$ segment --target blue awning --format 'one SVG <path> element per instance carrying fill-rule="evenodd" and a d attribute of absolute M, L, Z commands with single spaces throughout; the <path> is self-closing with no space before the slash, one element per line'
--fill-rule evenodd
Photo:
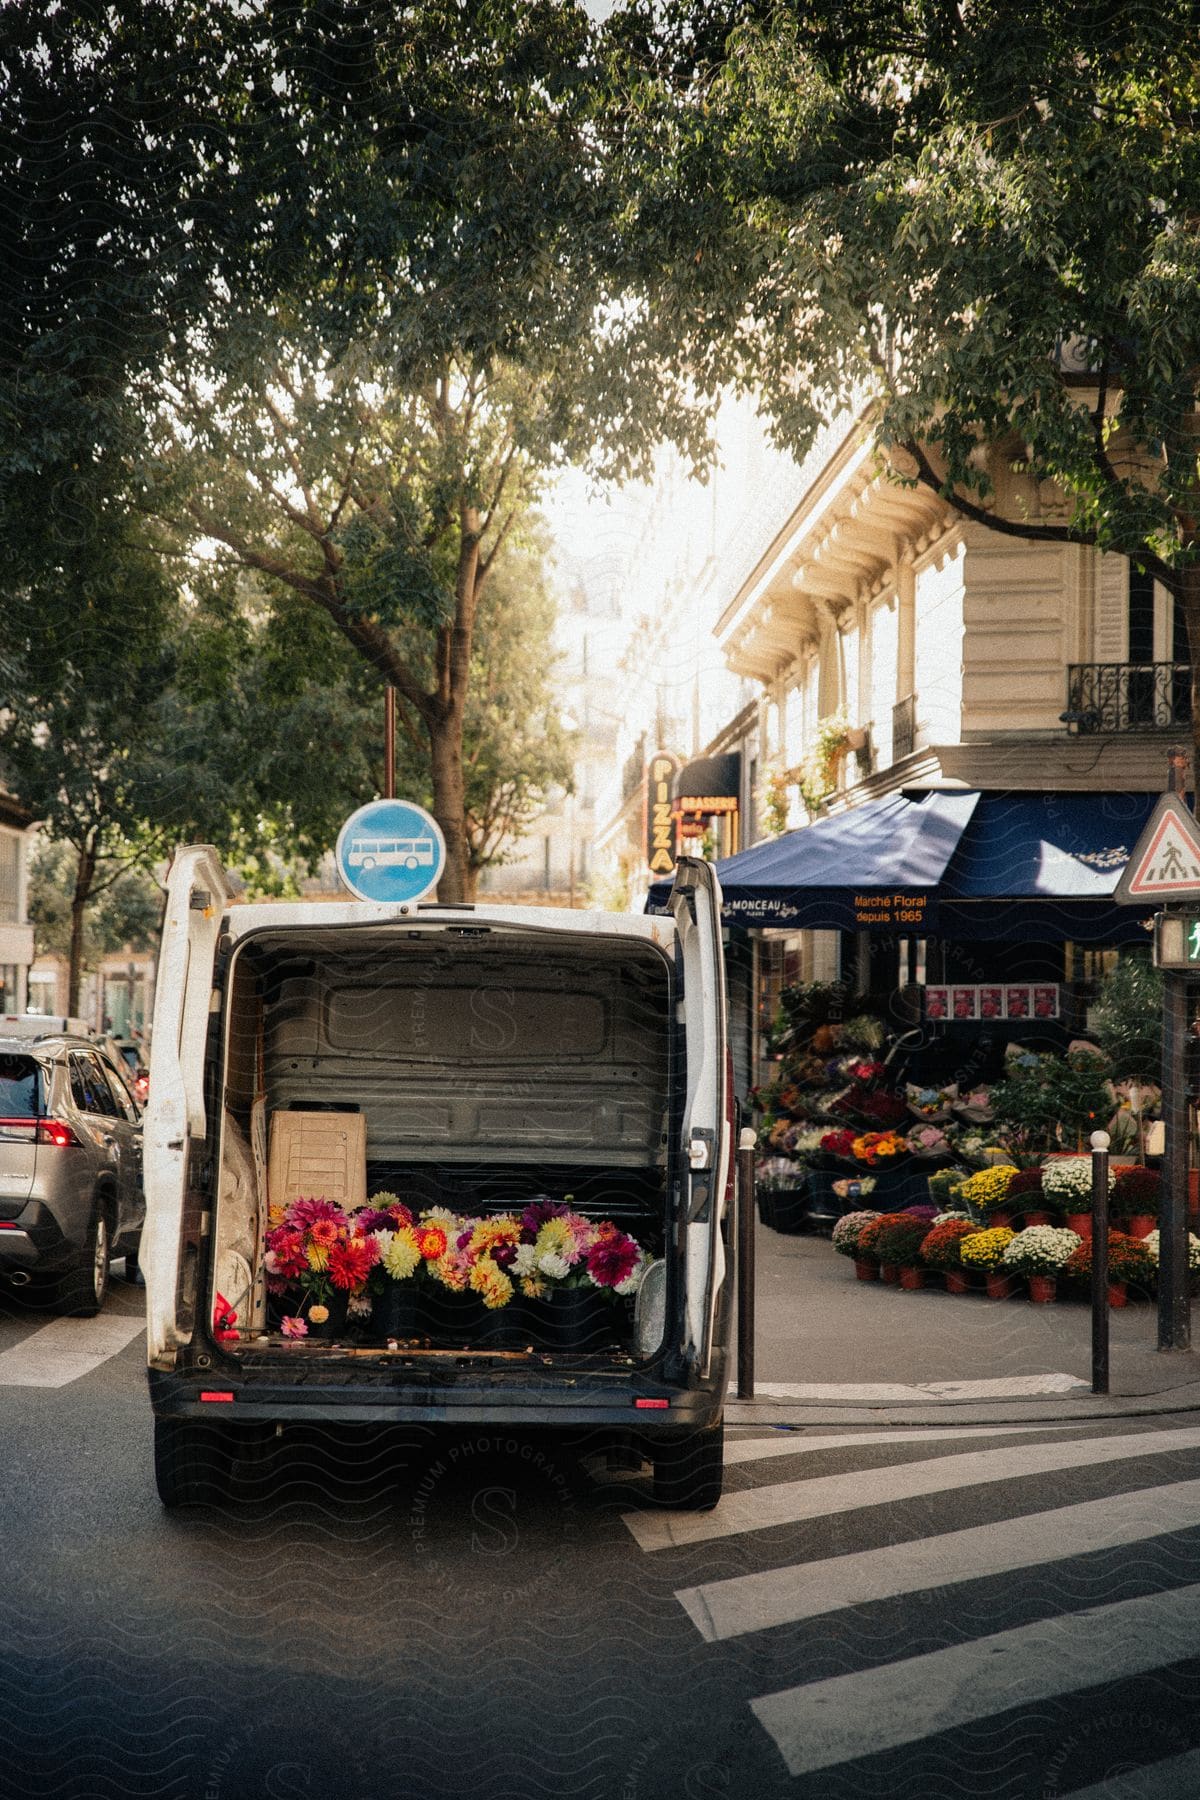
<path fill-rule="evenodd" d="M 729 923 L 758 927 L 869 930 L 961 940 L 1035 938 L 1040 941 L 1145 942 L 1142 919 L 1154 910 L 1112 905 L 1112 892 L 1158 797 L 1156 793 L 1050 791 L 1022 793 L 961 791 L 889 796 L 820 820 L 717 863 Z M 664 905 L 671 884 L 662 880 L 650 890 L 650 909 Z"/>
<path fill-rule="evenodd" d="M 921 935 L 936 929 L 936 890 L 980 798 L 976 792 L 933 793 L 912 799 L 896 793 L 818 821 L 720 861 L 716 868 L 723 892 L 723 914 L 728 922 L 745 926 L 797 928 L 904 930 Z M 651 910 L 664 905 L 671 884 L 662 880 L 651 889 L 648 904 Z"/>

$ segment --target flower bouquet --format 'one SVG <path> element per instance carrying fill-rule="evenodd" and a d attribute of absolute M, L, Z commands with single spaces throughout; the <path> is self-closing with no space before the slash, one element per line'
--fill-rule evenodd
<path fill-rule="evenodd" d="M 894 1131 L 868 1132 L 852 1138 L 850 1149 L 855 1160 L 874 1166 L 881 1162 L 890 1162 L 909 1153 L 906 1139 Z"/>
<path fill-rule="evenodd" d="M 831 1184 L 834 1194 L 841 1200 L 867 1198 L 876 1188 L 876 1178 L 869 1176 L 834 1179 Z"/>
<path fill-rule="evenodd" d="M 909 1149 L 912 1154 L 931 1158 L 944 1156 L 950 1153 L 950 1144 L 944 1132 L 935 1124 L 926 1122 L 916 1126 L 907 1133 L 906 1140 Z"/>
<path fill-rule="evenodd" d="M 635 1239 L 611 1221 L 594 1222 L 572 1210 L 567 1202 L 535 1201 L 526 1206 L 518 1221 L 519 1231 L 512 1268 L 535 1337 L 555 1348 L 587 1350 L 611 1339 L 617 1326 L 614 1303 L 634 1297 L 651 1259 Z"/>
<path fill-rule="evenodd" d="M 363 1296 L 372 1270 L 379 1259 L 379 1248 L 371 1234 L 360 1229 L 356 1218 L 322 1196 L 296 1198 L 286 1209 L 271 1208 L 265 1242 L 265 1269 L 268 1294 L 283 1308 L 280 1327 L 283 1336 L 296 1341 L 313 1334 L 334 1335 L 345 1327 L 351 1295 Z"/>
<path fill-rule="evenodd" d="M 905 1091 L 908 1110 L 918 1118 L 936 1124 L 946 1122 L 951 1116 L 951 1107 L 957 1096 L 957 1085 L 944 1089 L 907 1084 Z"/>

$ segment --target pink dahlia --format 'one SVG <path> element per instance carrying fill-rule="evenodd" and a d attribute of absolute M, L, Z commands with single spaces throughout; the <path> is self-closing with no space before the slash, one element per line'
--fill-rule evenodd
<path fill-rule="evenodd" d="M 269 1272 L 285 1280 L 299 1276 L 308 1267 L 303 1234 L 283 1225 L 267 1235 L 268 1250 L 274 1259 L 274 1268 Z"/>
<path fill-rule="evenodd" d="M 308 1228 L 316 1221 L 325 1219 L 342 1222 L 345 1216 L 343 1210 L 334 1202 L 323 1197 L 297 1198 L 287 1209 L 286 1223 L 302 1230 Z"/>
<path fill-rule="evenodd" d="M 280 1328 L 283 1336 L 290 1339 L 302 1339 L 308 1335 L 308 1324 L 302 1317 L 290 1316 L 282 1319 Z"/>
<path fill-rule="evenodd" d="M 586 1263 L 589 1275 L 598 1286 L 616 1288 L 631 1275 L 637 1266 L 640 1253 L 636 1240 L 613 1228 L 600 1232 L 586 1253 Z"/>

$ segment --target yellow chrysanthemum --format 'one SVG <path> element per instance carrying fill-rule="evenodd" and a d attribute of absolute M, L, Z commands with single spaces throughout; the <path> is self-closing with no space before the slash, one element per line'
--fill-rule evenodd
<path fill-rule="evenodd" d="M 962 1263 L 968 1267 L 989 1268 L 997 1266 L 1003 1258 L 1005 1250 L 1016 1234 L 1010 1227 L 994 1227 L 963 1238 L 959 1246 L 959 1253 Z"/>
<path fill-rule="evenodd" d="M 407 1279 L 413 1275 L 421 1259 L 415 1232 L 411 1227 L 400 1227 L 393 1234 L 382 1256 L 382 1264 L 390 1276 L 398 1280 Z"/>
<path fill-rule="evenodd" d="M 328 1266 L 329 1246 L 310 1242 L 306 1254 L 306 1258 L 309 1268 L 315 1272 L 324 1272 Z"/>
<path fill-rule="evenodd" d="M 546 1284 L 533 1275 L 523 1277 L 520 1283 L 521 1292 L 526 1298 L 537 1299 L 544 1297 L 546 1292 Z"/>
<path fill-rule="evenodd" d="M 568 1219 L 562 1215 L 548 1220 L 539 1229 L 535 1242 L 535 1259 L 539 1264 L 542 1257 L 548 1254 L 568 1259 L 574 1256 L 576 1246 L 574 1233 Z"/>
<path fill-rule="evenodd" d="M 490 1257 L 481 1257 L 472 1268 L 470 1276 L 470 1287 L 480 1294 L 487 1308 L 496 1310 L 509 1302 L 514 1292 L 511 1279 L 495 1263 Z"/>
<path fill-rule="evenodd" d="M 428 1266 L 435 1279 L 452 1291 L 464 1291 L 467 1286 L 466 1271 L 459 1261 L 448 1251 L 447 1254 Z"/>

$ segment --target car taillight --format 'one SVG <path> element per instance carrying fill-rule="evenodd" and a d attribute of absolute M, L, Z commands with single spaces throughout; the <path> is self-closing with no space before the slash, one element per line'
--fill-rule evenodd
<path fill-rule="evenodd" d="M 37 1122 L 37 1142 L 57 1147 L 79 1147 L 80 1141 L 70 1126 L 55 1120 L 44 1119 Z"/>
<path fill-rule="evenodd" d="M 7 1138 L 22 1138 L 34 1143 L 45 1144 L 55 1147 L 79 1147 L 81 1141 L 70 1126 L 57 1120 L 45 1118 L 0 1118 L 0 1133 Z"/>

